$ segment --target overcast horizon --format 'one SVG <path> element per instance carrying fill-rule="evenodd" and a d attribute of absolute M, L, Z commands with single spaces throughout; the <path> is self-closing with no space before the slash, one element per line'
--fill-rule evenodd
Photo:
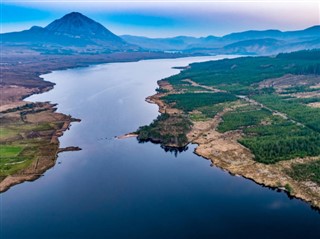
<path fill-rule="evenodd" d="M 320 3 L 317 1 L 306 1 L 302 3 L 295 1 L 285 1 L 275 2 L 271 0 L 265 1 L 214 1 L 210 2 L 206 1 L 195 2 L 175 1 L 158 1 L 152 2 L 128 0 L 126 1 L 94 1 L 89 3 L 85 1 L 52 1 L 48 0 L 38 1 L 14 1 L 4 0 L 1 4 L 1 33 L 25 30 L 35 25 L 44 27 L 54 20 L 74 11 L 79 12 L 102 24 L 111 31 L 118 35 L 133 35 L 151 37 L 160 37 L 187 36 L 204 37 L 209 35 L 222 36 L 234 32 L 239 32 L 249 30 L 260 30 L 275 29 L 283 31 L 300 30 L 316 25 L 320 25 Z"/>

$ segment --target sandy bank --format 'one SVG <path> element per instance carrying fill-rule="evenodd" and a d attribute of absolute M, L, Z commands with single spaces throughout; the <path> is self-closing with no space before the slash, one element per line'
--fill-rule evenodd
<path fill-rule="evenodd" d="M 131 133 L 126 133 L 128 134 L 121 135 L 116 137 L 116 138 L 121 140 L 122 139 L 130 138 L 135 137 L 139 136 L 137 135 L 139 134 Z"/>

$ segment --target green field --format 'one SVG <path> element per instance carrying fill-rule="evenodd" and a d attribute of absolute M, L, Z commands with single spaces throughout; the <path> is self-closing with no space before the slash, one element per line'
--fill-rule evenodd
<path fill-rule="evenodd" d="M 2 176 L 9 175 L 18 171 L 24 168 L 31 163 L 31 160 L 27 160 L 22 154 L 22 153 L 25 148 L 25 146 L 16 144 L 14 145 L 2 145 L 4 144 L 0 145 L 0 175 Z"/>
<path fill-rule="evenodd" d="M 51 136 L 53 130 L 61 127 L 61 122 L 45 123 L 47 122 L 35 123 L 30 123 L 15 119 L 13 120 L 2 122 L 0 128 L 0 177 L 14 174 L 26 168 L 44 152 L 49 152 L 52 148 L 57 146 L 53 144 L 50 144 Z M 19 108 L 15 110 L 20 110 Z"/>
<path fill-rule="evenodd" d="M 2 160 L 4 159 L 17 157 L 21 151 L 22 151 L 23 147 L 19 146 L 3 145 L 0 145 L 0 157 Z"/>

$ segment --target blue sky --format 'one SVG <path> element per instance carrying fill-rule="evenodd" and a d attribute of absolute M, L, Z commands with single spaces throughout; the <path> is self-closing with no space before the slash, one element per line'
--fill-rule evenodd
<path fill-rule="evenodd" d="M 1 32 L 17 31 L 29 28 L 34 25 L 45 26 L 54 20 L 72 11 L 78 11 L 101 23 L 116 34 L 126 34 L 139 35 L 153 37 L 164 37 L 182 35 L 200 36 L 215 35 L 219 36 L 233 32 L 242 31 L 252 29 L 271 29 L 290 30 L 301 29 L 320 24 L 320 1 L 296 1 L 284 0 L 280 1 L 268 0 L 257 0 L 245 1 L 241 0 L 225 1 L 188 1 L 174 0 L 142 1 L 130 0 L 124 1 L 104 0 L 96 1 L 54 0 L 42 0 L 37 1 L 33 0 L 1 0 Z"/>

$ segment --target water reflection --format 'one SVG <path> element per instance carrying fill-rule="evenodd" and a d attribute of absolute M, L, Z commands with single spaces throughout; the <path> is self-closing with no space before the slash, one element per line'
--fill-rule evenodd
<path fill-rule="evenodd" d="M 149 143 L 149 142 L 160 146 L 165 152 L 169 152 L 174 154 L 176 158 L 180 153 L 187 151 L 189 149 L 188 145 L 183 147 L 174 147 L 166 146 L 161 143 L 161 141 L 151 139 L 147 139 L 147 140 L 137 138 L 137 140 L 140 144 Z"/>
<path fill-rule="evenodd" d="M 186 65 L 196 59 L 177 59 L 173 60 L 158 60 L 127 63 L 108 64 L 97 67 L 56 72 L 45 76 L 45 80 L 53 81 L 57 84 L 54 90 L 33 99 L 58 103 L 58 110 L 74 117 L 82 119 L 81 123 L 74 124 L 61 139 L 62 147 L 72 144 L 81 147 L 82 151 L 60 154 L 59 161 L 64 162 L 56 166 L 35 182 L 22 184 L 2 195 L 2 209 L 1 238 L 9 239 L 26 238 L 38 239 L 45 238 L 63 238 L 67 236 L 78 239 L 97 238 L 106 238 L 121 239 L 126 238 L 153 239 L 176 238 L 174 239 L 195 238 L 320 238 L 320 219 L 318 213 L 312 211 L 308 205 L 298 200 L 289 200 L 285 194 L 276 192 L 239 177 L 234 177 L 215 167 L 209 167 L 210 161 L 204 160 L 193 153 L 195 145 L 188 145 L 188 150 L 165 150 L 151 143 L 139 144 L 135 138 L 123 140 L 111 140 L 114 136 L 132 132 L 142 125 L 147 125 L 158 116 L 158 106 L 144 102 L 146 97 L 153 94 L 158 80 L 177 73 L 171 66 Z M 102 89 L 118 89 L 102 92 Z M 76 107 L 82 98 L 81 107 Z M 278 208 L 270 210 L 270 205 Z M 96 97 L 85 100 L 92 95 Z"/>

